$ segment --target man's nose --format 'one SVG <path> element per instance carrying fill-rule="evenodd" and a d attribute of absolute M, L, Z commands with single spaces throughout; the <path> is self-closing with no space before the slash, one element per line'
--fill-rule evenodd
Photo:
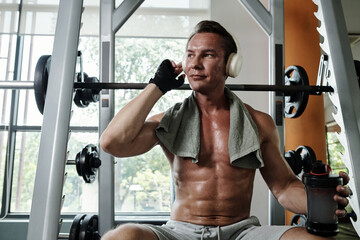
<path fill-rule="evenodd" d="M 202 61 L 200 56 L 194 56 L 192 59 L 188 60 L 190 62 L 189 66 L 190 68 L 194 68 L 197 69 L 202 67 Z"/>

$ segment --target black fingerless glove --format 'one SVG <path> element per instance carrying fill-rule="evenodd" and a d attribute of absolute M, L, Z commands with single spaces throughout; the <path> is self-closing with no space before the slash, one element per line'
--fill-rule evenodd
<path fill-rule="evenodd" d="M 183 75 L 178 77 L 178 79 L 176 79 L 177 75 L 174 68 L 171 63 L 170 60 L 166 59 L 159 66 L 154 76 L 154 78 L 150 79 L 149 83 L 153 83 L 165 94 L 166 92 L 179 87 L 184 84 L 184 77 Z"/>

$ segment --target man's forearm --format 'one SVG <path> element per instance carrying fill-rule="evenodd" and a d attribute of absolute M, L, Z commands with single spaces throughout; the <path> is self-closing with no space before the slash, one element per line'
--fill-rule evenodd
<path fill-rule="evenodd" d="M 278 198 L 279 203 L 288 210 L 295 213 L 302 214 L 306 214 L 307 210 L 307 203 L 306 192 L 303 184 L 300 180 L 296 179 L 297 180 L 294 179 L 289 183 L 287 187 L 281 194 Z"/>
<path fill-rule="evenodd" d="M 182 68 L 166 58 L 159 66 L 154 76 L 149 82 L 147 86 L 142 92 L 119 111 L 102 134 L 100 141 L 100 145 L 105 151 L 114 155 L 115 156 L 128 156 L 140 154 L 145 152 L 152 148 L 157 143 L 157 139 L 155 132 L 160 116 L 160 115 L 154 117 L 156 118 L 145 122 L 146 118 L 153 107 L 162 95 L 171 90 L 180 87 L 184 82 L 184 75 L 177 77 Z"/>

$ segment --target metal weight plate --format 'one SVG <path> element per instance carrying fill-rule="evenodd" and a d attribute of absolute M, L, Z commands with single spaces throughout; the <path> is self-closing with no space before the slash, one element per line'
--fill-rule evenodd
<path fill-rule="evenodd" d="M 77 215 L 76 215 L 71 226 L 69 236 L 69 240 L 79 240 L 79 238 L 80 228 L 83 220 L 86 216 L 86 214 L 79 214 Z"/>
<path fill-rule="evenodd" d="M 302 163 L 300 155 L 295 151 L 289 150 L 291 151 L 286 152 L 285 154 L 285 158 L 295 175 L 298 175 L 302 170 Z"/>
<path fill-rule="evenodd" d="M 85 181 L 85 182 L 89 183 L 89 181 L 87 181 L 87 179 L 85 175 L 85 170 L 84 166 L 86 163 L 86 155 L 88 151 L 88 144 L 87 146 L 83 148 L 80 152 L 78 152 L 75 159 L 76 167 L 77 172 L 79 176 L 82 176 Z"/>
<path fill-rule="evenodd" d="M 356 60 L 354 60 L 355 68 L 356 73 L 359 86 L 360 88 L 360 61 Z"/>
<path fill-rule="evenodd" d="M 85 181 L 89 183 L 91 183 L 95 180 L 97 171 L 100 165 L 101 165 L 101 161 L 99 160 L 98 155 L 97 149 L 94 145 L 94 149 L 90 152 L 89 151 L 86 157 L 86 163 L 87 163 L 84 167 L 85 176 L 86 180 Z M 83 176 L 84 178 L 84 175 Z"/>
<path fill-rule="evenodd" d="M 42 115 L 43 113 L 47 88 L 50 69 L 51 59 L 51 55 L 44 55 L 39 58 L 39 59 L 36 65 L 35 71 L 34 82 L 34 91 L 36 103 L 39 110 Z"/>
<path fill-rule="evenodd" d="M 302 227 L 306 226 L 307 218 L 305 215 L 299 214 L 294 214 L 292 218 L 291 217 L 290 225 L 293 226 L 297 226 Z"/>
<path fill-rule="evenodd" d="M 87 90 L 85 89 L 77 89 L 75 93 L 74 100 L 73 98 L 75 105 L 81 108 L 84 108 L 88 106 L 90 102 L 86 101 L 84 98 L 84 92 Z M 88 76 L 84 71 L 83 74 L 84 79 L 82 79 L 82 74 L 78 72 L 76 76 L 77 82 L 85 82 L 84 80 L 89 77 Z"/>
<path fill-rule="evenodd" d="M 98 233 L 98 217 L 99 216 L 95 215 L 88 214 L 84 219 L 81 224 L 79 235 L 79 240 L 99 240 L 100 238 L 99 234 Z"/>
<path fill-rule="evenodd" d="M 308 100 L 309 96 L 308 92 L 300 91 L 291 94 L 291 95 L 285 97 L 285 108 L 284 113 L 287 118 L 296 118 L 300 116 L 304 111 L 306 107 Z M 307 74 L 304 68 L 300 66 L 293 65 L 288 67 L 285 71 L 285 86 L 309 86 L 309 82 Z"/>
<path fill-rule="evenodd" d="M 82 172 L 80 160 L 82 152 L 81 150 L 80 152 L 78 152 L 75 158 L 75 163 L 77 172 L 79 176 L 82 176 Z"/>
<path fill-rule="evenodd" d="M 299 154 L 300 154 L 303 164 L 303 167 L 304 173 L 308 173 L 311 171 L 313 163 L 315 163 L 317 159 L 316 156 L 316 155 L 312 148 L 308 146 L 300 146 L 294 151 Z"/>
<path fill-rule="evenodd" d="M 81 89 L 77 89 L 73 100 L 76 105 L 77 106 L 81 108 L 84 108 L 88 106 L 90 102 L 84 101 L 82 100 L 84 99 L 83 94 L 85 90 Z"/>
<path fill-rule="evenodd" d="M 82 151 L 77 154 L 75 159 L 76 167 L 79 176 L 82 176 L 85 182 L 87 183 L 91 183 L 95 180 L 98 167 L 102 164 L 101 163 L 100 159 L 98 159 L 98 155 L 97 148 L 96 146 L 92 144 L 87 144 L 82 150 Z"/>
<path fill-rule="evenodd" d="M 74 102 L 78 107 L 83 108 L 87 107 L 90 103 L 94 102 L 98 102 L 100 98 L 100 90 L 98 89 L 77 89 L 74 98 Z M 94 77 L 89 77 L 85 72 L 83 73 L 84 77 L 84 83 L 99 83 L 99 82 L 98 78 Z M 76 79 L 77 77 L 77 82 L 82 82 L 81 73 L 78 73 Z"/>
<path fill-rule="evenodd" d="M 92 152 L 97 150 L 95 145 L 91 144 L 89 144 L 83 149 L 82 153 L 82 157 L 81 160 L 82 160 L 84 164 L 81 165 L 82 169 L 82 174 L 83 178 L 86 183 L 92 183 L 95 179 L 96 173 L 96 169 L 94 172 L 91 166 L 90 157 L 91 159 Z"/>

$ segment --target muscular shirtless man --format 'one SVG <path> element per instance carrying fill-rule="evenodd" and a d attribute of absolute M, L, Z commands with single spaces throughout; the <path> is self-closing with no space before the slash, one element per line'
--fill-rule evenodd
<path fill-rule="evenodd" d="M 193 35 L 189 38 L 186 56 L 186 66 L 183 70 L 182 65 L 166 60 L 160 65 L 155 76 L 141 93 L 118 112 L 101 137 L 101 147 L 107 152 L 117 157 L 126 157 L 141 154 L 160 143 L 170 163 L 175 185 L 175 199 L 171 213 L 171 220 L 164 226 L 125 224 L 105 234 L 102 239 L 225 239 L 321 239 L 321 237 L 310 235 L 305 228 L 284 226 L 260 226 L 257 219 L 250 216 L 250 207 L 252 196 L 254 176 L 257 167 L 241 167 L 230 164 L 229 143 L 231 117 L 230 112 L 231 104 L 229 92 L 225 87 L 227 77 L 226 64 L 230 54 L 237 51 L 235 42 L 229 33 L 218 23 L 211 21 L 203 21 L 198 24 Z M 306 195 L 303 185 L 288 166 L 279 149 L 279 138 L 276 126 L 269 115 L 256 110 L 245 104 L 244 111 L 257 132 L 256 139 L 259 145 L 259 154 L 252 161 L 259 161 L 260 172 L 273 194 L 281 205 L 293 212 L 302 214 L 306 213 Z M 192 95 L 198 110 L 200 125 L 199 141 L 200 148 L 196 159 L 177 155 L 161 140 L 156 132 L 164 117 L 164 113 L 147 118 L 150 111 L 154 105 L 166 92 L 183 84 L 183 77 L 175 78 L 184 70 L 193 91 Z M 338 186 L 339 195 L 334 196 L 334 200 L 345 207 L 348 203 L 349 189 Z M 341 217 L 346 214 L 345 210 L 337 209 L 336 214 Z M 345 173 L 341 173 L 346 185 L 349 179 Z"/>

